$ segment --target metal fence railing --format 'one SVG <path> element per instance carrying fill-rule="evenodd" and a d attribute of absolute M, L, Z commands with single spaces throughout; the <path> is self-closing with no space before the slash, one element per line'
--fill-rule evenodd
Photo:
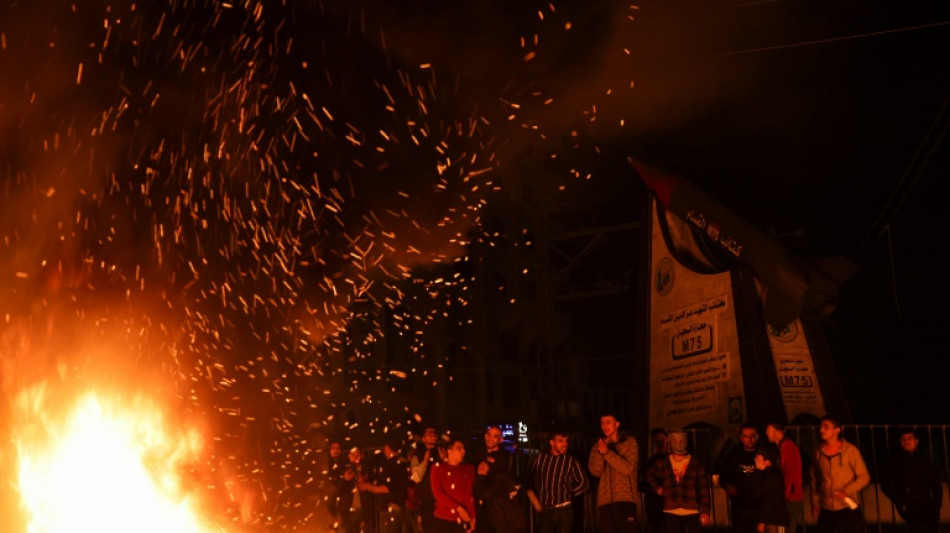
<path fill-rule="evenodd" d="M 947 485 L 950 474 L 950 426 L 938 425 L 899 426 L 895 425 L 845 425 L 842 436 L 859 448 L 871 474 L 871 483 L 862 491 L 863 510 L 867 531 L 881 533 L 902 527 L 903 523 L 889 500 L 881 491 L 879 482 L 881 470 L 891 453 L 899 450 L 899 431 L 905 427 L 912 427 L 920 440 L 919 451 L 931 458 L 944 484 L 944 500 L 941 510 L 941 528 L 950 529 L 950 496 Z M 695 457 L 703 463 L 711 474 L 717 474 L 723 456 L 738 439 L 715 428 L 686 429 L 689 436 L 691 449 Z M 788 426 L 785 434 L 799 446 L 803 459 L 805 493 L 805 514 L 803 524 L 803 533 L 814 530 L 814 522 L 811 518 L 810 497 L 810 465 L 820 442 L 817 426 Z M 575 531 L 594 533 L 599 530 L 596 509 L 596 479 L 591 479 L 591 489 L 583 496 L 583 510 L 578 508 Z M 730 528 L 727 498 L 724 489 L 713 485 L 712 508 L 713 528 Z M 516 453 L 516 464 L 519 472 L 526 468 L 537 452 L 547 448 L 547 436 L 539 435 Z M 589 451 L 596 437 L 573 435 L 570 442 L 570 452 L 586 467 Z M 641 464 L 653 453 L 648 444 L 639 442 Z M 526 511 L 531 517 L 532 533 L 537 526 L 537 516 L 524 501 Z"/>

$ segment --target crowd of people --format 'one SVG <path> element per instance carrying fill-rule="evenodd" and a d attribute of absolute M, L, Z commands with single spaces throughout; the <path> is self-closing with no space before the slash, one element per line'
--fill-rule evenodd
<path fill-rule="evenodd" d="M 712 486 L 719 485 L 728 496 L 729 522 L 734 533 L 795 533 L 804 518 L 803 456 L 797 445 L 786 436 L 783 422 L 771 421 L 764 425 L 764 442 L 756 425 L 744 424 L 739 428 L 739 442 L 727 451 L 713 473 L 690 450 L 688 432 L 678 429 L 655 429 L 649 434 L 654 452 L 641 467 L 637 439 L 620 431 L 620 421 L 610 413 L 600 418 L 601 436 L 590 450 L 586 467 L 568 451 L 569 434 L 562 429 L 550 432 L 547 449 L 534 456 L 526 468 L 516 469 L 512 454 L 503 445 L 501 427 L 490 425 L 484 435 L 484 446 L 439 433 L 435 427 L 425 428 L 415 446 L 405 448 L 398 438 L 389 439 L 372 461 L 367 462 L 358 446 L 351 449 L 345 457 L 340 442 L 330 442 L 328 467 L 324 475 L 323 503 L 329 515 L 327 529 L 347 533 L 525 533 L 529 529 L 529 510 L 520 502 L 529 501 L 541 533 L 570 533 L 576 530 L 575 511 L 580 496 L 595 482 L 598 527 L 601 533 L 695 533 L 712 524 Z M 841 436 L 841 421 L 826 415 L 819 426 L 821 444 L 810 459 L 810 507 L 818 533 L 857 533 L 864 530 L 861 494 L 871 479 L 860 450 Z M 937 531 L 943 490 L 934 465 L 918 452 L 918 440 L 912 429 L 901 432 L 900 448 L 881 469 L 881 487 L 912 533 Z"/>
<path fill-rule="evenodd" d="M 645 483 L 641 487 L 645 495 L 646 515 L 652 530 L 667 533 L 694 533 L 710 523 L 710 482 L 719 485 L 729 497 L 729 522 L 734 533 L 774 533 L 797 532 L 804 518 L 803 458 L 797 445 L 787 437 L 785 424 L 776 420 L 765 424 L 766 442 L 760 442 L 758 427 L 744 423 L 739 430 L 739 443 L 728 450 L 716 474 L 708 476 L 704 465 L 689 453 L 686 434 L 680 430 L 653 430 L 654 448 L 663 450 L 649 459 Z M 858 448 L 843 438 L 841 421 L 834 417 L 824 416 L 819 427 L 821 443 L 810 462 L 810 509 L 817 533 L 859 533 L 865 528 L 861 494 L 872 478 Z M 918 452 L 918 440 L 913 429 L 901 429 L 901 448 L 888 459 L 881 471 L 882 489 L 912 532 L 937 532 L 943 495 L 937 470 L 928 458 Z"/>

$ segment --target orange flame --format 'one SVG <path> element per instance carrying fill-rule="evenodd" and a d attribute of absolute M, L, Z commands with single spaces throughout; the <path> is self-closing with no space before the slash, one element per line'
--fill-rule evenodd
<path fill-rule="evenodd" d="M 33 414 L 33 422 L 19 431 L 16 439 L 19 458 L 18 480 L 22 506 L 28 515 L 27 531 L 31 533 L 73 531 L 121 532 L 208 532 L 216 530 L 200 517 L 182 483 L 181 465 L 196 455 L 202 446 L 195 431 L 176 438 L 165 423 L 161 410 L 140 399 L 130 404 L 118 400 L 107 402 L 94 392 L 82 397 L 62 420 L 54 420 L 43 407 L 43 400 L 35 396 L 21 395 L 18 407 Z"/>

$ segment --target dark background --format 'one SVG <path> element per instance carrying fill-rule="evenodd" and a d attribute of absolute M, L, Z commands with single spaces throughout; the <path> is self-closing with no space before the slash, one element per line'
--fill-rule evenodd
<path fill-rule="evenodd" d="M 130 288 L 171 287 L 157 295 L 144 290 L 147 305 L 172 309 L 171 329 L 208 339 L 207 346 L 236 343 L 251 353 L 300 344 L 263 338 L 272 325 L 269 313 L 227 309 L 232 331 L 213 331 L 190 312 L 196 306 L 216 317 L 221 284 L 266 261 L 281 247 L 249 248 L 258 230 L 223 219 L 221 198 L 227 193 L 245 213 L 265 202 L 277 215 L 276 230 L 303 231 L 302 243 L 324 253 L 320 260 L 281 275 L 288 284 L 257 281 L 248 291 L 275 291 L 275 303 L 306 278 L 318 323 L 337 324 L 352 304 L 317 282 L 325 276 L 352 279 L 352 229 L 377 222 L 432 258 L 451 251 L 442 238 L 465 232 L 475 219 L 441 195 L 435 158 L 467 161 L 476 153 L 493 169 L 512 169 L 526 156 L 551 159 L 551 191 L 566 183 L 565 202 L 587 197 L 638 210 L 645 192 L 625 161 L 629 156 L 678 172 L 806 260 L 844 254 L 862 268 L 842 286 L 841 304 L 823 326 L 856 421 L 947 422 L 943 332 L 947 321 L 947 218 L 941 180 L 950 168 L 946 139 L 950 85 L 950 6 L 944 3 L 656 0 L 635 4 L 600 0 L 547 3 L 488 1 L 449 2 L 364 0 L 356 2 L 262 2 L 235 6 L 203 2 L 116 8 L 102 2 L 83 6 L 6 3 L 0 16 L 5 42 L 0 107 L 4 169 L 4 236 L 13 236 L 2 264 L 6 276 L 65 261 L 64 273 L 29 278 L 29 290 L 16 286 L 9 301 L 54 301 L 66 291 L 97 288 L 71 300 L 76 307 L 121 297 Z M 230 178 L 261 168 L 292 180 L 318 174 L 342 193 L 332 201 L 347 208 L 340 217 L 311 221 L 298 216 L 299 191 L 285 194 Z M 376 153 L 379 129 L 407 138 L 406 128 L 421 138 L 421 150 L 407 142 Z M 463 203 L 473 204 L 491 187 L 485 174 L 478 195 L 459 187 Z M 307 91 L 326 130 L 306 121 Z M 184 228 L 182 242 L 155 230 L 159 223 Z M 422 136 L 419 124 L 446 137 L 454 152 L 442 154 L 438 135 Z M 206 171 L 220 187 L 190 189 Z M 383 85 L 393 96 L 394 114 L 380 106 Z M 394 253 L 381 264 L 393 271 L 406 258 Z M 337 325 L 327 325 L 310 340 L 317 346 Z M 318 147 L 288 141 L 301 131 Z M 273 147 L 268 168 L 255 148 Z M 364 137 L 360 146 L 346 140 L 354 130 Z M 251 117 L 236 134 L 239 111 Z M 207 158 L 222 145 L 228 158 Z M 296 324 L 285 328 L 288 338 L 299 334 Z"/>
<path fill-rule="evenodd" d="M 861 267 L 843 286 L 839 307 L 822 325 L 856 423 L 950 423 L 945 331 L 950 322 L 945 181 L 950 165 L 946 136 L 950 115 L 950 5 L 945 2 L 652 0 L 637 4 L 600 0 L 550 2 L 404 0 L 213 2 L 50 2 L 0 2 L 0 363 L 0 432 L 17 426 L 13 400 L 20 390 L 51 380 L 58 394 L 103 383 L 172 397 L 186 420 L 209 420 L 207 431 L 221 438 L 207 474 L 245 472 L 254 493 L 281 486 L 287 469 L 310 456 L 310 432 L 333 424 L 380 433 L 415 419 L 414 387 L 451 388 L 451 372 L 471 369 L 463 346 L 429 351 L 429 336 L 453 337 L 455 313 L 471 299 L 470 276 L 452 262 L 465 252 L 460 240 L 491 240 L 478 207 L 506 193 L 505 178 L 525 169 L 541 173 L 547 202 L 598 208 L 615 220 L 641 209 L 646 193 L 626 162 L 629 156 L 681 174 L 805 260 L 844 254 Z M 636 315 L 629 298 L 618 297 L 608 306 L 575 308 L 588 314 L 577 330 Z M 393 368 L 434 370 L 419 380 L 404 379 L 377 357 L 384 328 L 401 359 Z M 602 341 L 610 356 L 600 367 L 635 362 L 621 334 Z M 623 254 L 595 259 L 626 277 L 638 243 L 631 242 Z M 440 279 L 407 279 L 403 274 L 428 265 Z M 397 405 L 378 390 L 403 389 L 407 405 Z M 611 378 L 628 386 L 624 367 Z"/>
<path fill-rule="evenodd" d="M 945 137 L 949 122 L 950 70 L 945 67 L 950 49 L 950 6 L 935 3 L 781 1 L 670 1 L 637 3 L 566 2 L 553 11 L 539 3 L 537 13 L 499 1 L 443 5 L 419 1 L 399 14 L 369 2 L 369 13 L 387 12 L 391 51 L 408 61 L 428 61 L 461 77 L 472 98 L 522 97 L 518 120 L 536 124 L 552 138 L 572 132 L 584 141 L 558 154 L 583 168 L 595 169 L 588 194 L 629 195 L 632 206 L 644 191 L 623 181 L 636 179 L 622 160 L 629 155 L 682 174 L 807 261 L 840 254 L 855 260 L 861 270 L 843 284 L 840 308 L 822 325 L 856 422 L 948 422 L 950 398 L 943 369 L 949 353 L 941 336 L 948 320 L 948 221 L 942 183 L 950 167 L 950 151 Z M 553 103 L 531 106 L 535 92 Z"/>

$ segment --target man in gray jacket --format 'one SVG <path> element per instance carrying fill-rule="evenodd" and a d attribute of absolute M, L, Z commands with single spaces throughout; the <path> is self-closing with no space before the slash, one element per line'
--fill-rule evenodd
<path fill-rule="evenodd" d="M 860 508 L 861 500 L 861 491 L 870 483 L 870 476 L 859 449 L 841 437 L 842 426 L 839 419 L 827 415 L 821 419 L 819 430 L 823 443 L 815 453 L 815 460 L 812 466 L 812 512 L 817 520 L 816 528 L 819 533 L 860 533 L 864 532 L 863 514 Z"/>
<path fill-rule="evenodd" d="M 638 444 L 633 436 L 621 436 L 619 432 L 620 423 L 613 414 L 604 414 L 599 421 L 603 435 L 591 450 L 588 467 L 593 476 L 599 478 L 597 501 L 601 533 L 638 533 L 640 528 L 636 518 L 639 494 L 637 490 Z"/>

